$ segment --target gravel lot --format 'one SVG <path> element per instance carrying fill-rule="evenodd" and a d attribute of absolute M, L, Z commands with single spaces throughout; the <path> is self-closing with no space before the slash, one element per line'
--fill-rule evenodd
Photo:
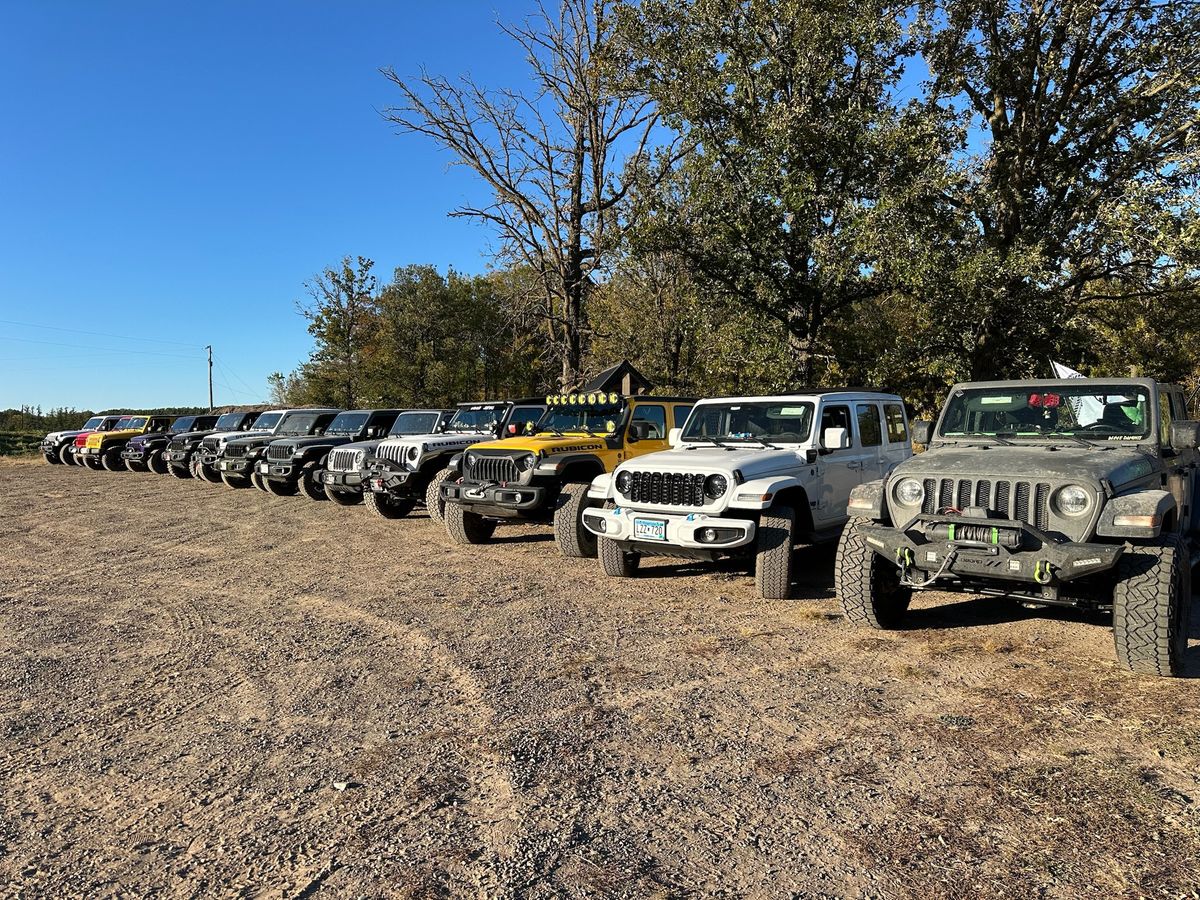
<path fill-rule="evenodd" d="M 114 474 L 7 460 L 0 474 L 0 895 L 31 896 L 773 897 L 1200 896 L 1200 680 L 1149 679 L 1117 671 L 1105 620 L 952 595 L 925 595 L 904 632 L 872 633 L 847 628 L 831 592 L 831 550 L 803 551 L 795 601 L 761 602 L 744 570 L 657 562 L 629 581 L 607 580 L 595 563 L 560 559 L 545 529 L 506 529 L 493 547 L 457 548 L 423 515 L 392 523 L 351 508 L 144 474 Z M 1192 642 L 1191 673 L 1200 675 L 1200 646 Z"/>

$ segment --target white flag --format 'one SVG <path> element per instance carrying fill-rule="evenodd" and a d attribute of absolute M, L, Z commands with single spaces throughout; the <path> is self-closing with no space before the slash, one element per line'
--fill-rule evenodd
<path fill-rule="evenodd" d="M 1074 369 L 1058 362 L 1052 361 L 1052 366 L 1055 378 L 1082 378 L 1086 376 Z"/>
<path fill-rule="evenodd" d="M 1091 424 L 1100 420 L 1104 412 L 1104 401 L 1097 397 L 1085 397 L 1070 398 L 1068 402 L 1072 409 L 1079 425 Z M 1085 378 L 1083 374 L 1070 367 L 1052 360 L 1052 366 L 1055 377 L 1064 379 Z"/>

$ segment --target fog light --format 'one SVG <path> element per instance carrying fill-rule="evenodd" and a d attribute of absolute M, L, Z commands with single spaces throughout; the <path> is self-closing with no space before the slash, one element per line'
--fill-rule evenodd
<path fill-rule="evenodd" d="M 717 529 L 712 528 L 706 528 L 701 531 L 701 541 L 711 543 L 716 541 L 719 537 Z"/>
<path fill-rule="evenodd" d="M 607 533 L 607 520 L 603 517 L 599 517 L 592 519 L 598 532 Z"/>

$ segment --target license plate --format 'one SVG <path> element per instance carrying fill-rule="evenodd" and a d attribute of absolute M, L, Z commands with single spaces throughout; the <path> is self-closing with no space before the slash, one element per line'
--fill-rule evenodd
<path fill-rule="evenodd" d="M 335 477 L 333 473 L 325 473 L 323 477 L 324 483 L 329 484 L 335 484 Z"/>
<path fill-rule="evenodd" d="M 666 541 L 666 522 L 662 520 L 653 520 L 634 518 L 634 535 L 635 539 L 640 539 L 660 541 Z"/>

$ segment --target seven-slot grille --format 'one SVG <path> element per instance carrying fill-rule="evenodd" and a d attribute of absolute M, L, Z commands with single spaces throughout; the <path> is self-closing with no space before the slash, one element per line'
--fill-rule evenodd
<path fill-rule="evenodd" d="M 503 455 L 492 456 L 474 453 L 470 455 L 470 462 L 464 472 L 464 477 L 472 481 L 480 483 L 512 483 L 520 480 L 515 460 L 511 456 Z"/>
<path fill-rule="evenodd" d="M 225 448 L 224 455 L 227 458 L 240 458 L 245 456 L 247 452 L 247 446 L 242 444 L 227 444 Z"/>
<path fill-rule="evenodd" d="M 331 452 L 327 468 L 331 471 L 350 471 L 356 468 L 356 458 L 359 451 L 355 450 L 345 450 L 339 449 Z"/>
<path fill-rule="evenodd" d="M 705 504 L 704 488 L 705 474 L 695 474 L 647 472 L 632 472 L 629 497 L 631 503 L 655 503 L 679 506 L 701 506 Z"/>
<path fill-rule="evenodd" d="M 206 451 L 215 452 L 219 449 L 219 439 L 215 438 L 205 438 L 202 442 L 202 446 Z"/>
<path fill-rule="evenodd" d="M 169 442 L 168 447 L 167 446 L 168 451 L 181 451 L 187 449 L 187 442 L 183 440 L 174 439 Z"/>
<path fill-rule="evenodd" d="M 406 454 L 409 448 L 408 445 L 383 443 L 379 445 L 376 451 L 376 455 L 380 458 L 388 460 L 395 463 L 403 463 Z"/>
<path fill-rule="evenodd" d="M 1051 484 L 1039 482 L 979 479 L 936 479 L 928 478 L 923 481 L 925 493 L 922 512 L 935 513 L 948 508 L 964 509 L 969 506 L 980 506 L 1013 520 L 1024 522 L 1042 530 L 1049 527 L 1049 500 Z"/>
<path fill-rule="evenodd" d="M 294 446 L 286 444 L 273 444 L 267 446 L 267 455 L 268 459 L 277 460 L 290 460 L 294 451 Z"/>

